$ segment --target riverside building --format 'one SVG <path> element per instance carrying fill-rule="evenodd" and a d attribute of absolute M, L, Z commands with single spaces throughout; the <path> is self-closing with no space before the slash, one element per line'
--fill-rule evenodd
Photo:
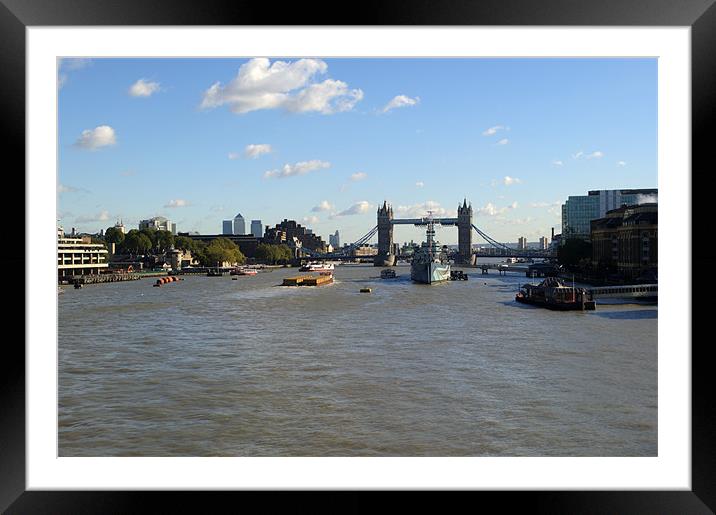
<path fill-rule="evenodd" d="M 605 217 L 591 221 L 592 263 L 594 267 L 609 271 L 615 271 L 625 278 L 634 279 L 645 276 L 657 277 L 658 259 L 657 251 L 658 243 L 658 203 L 648 203 L 639 205 L 627 206 L 608 211 Z"/>
<path fill-rule="evenodd" d="M 569 196 L 567 200 L 562 206 L 562 241 L 570 239 L 577 239 L 590 240 L 590 224 L 592 220 L 605 217 L 608 211 L 620 208 L 624 205 L 636 205 L 657 201 L 658 188 L 648 189 L 590 190 L 586 196 Z"/>
<path fill-rule="evenodd" d="M 60 280 L 68 278 L 75 275 L 92 275 L 100 273 L 108 268 L 107 257 L 108 252 L 104 245 L 91 243 L 91 237 L 74 238 L 70 237 L 65 237 L 63 229 L 60 227 L 57 234 L 58 238 L 57 242 L 58 276 Z"/>

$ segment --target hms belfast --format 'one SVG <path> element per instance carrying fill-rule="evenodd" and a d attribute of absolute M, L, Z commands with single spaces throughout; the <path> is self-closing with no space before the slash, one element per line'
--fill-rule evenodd
<path fill-rule="evenodd" d="M 416 282 L 430 284 L 450 280 L 450 266 L 447 252 L 443 249 L 438 247 L 434 237 L 435 235 L 434 223 L 431 214 L 427 219 L 426 241 L 422 243 L 421 248 L 414 253 L 411 264 L 411 279 Z"/>

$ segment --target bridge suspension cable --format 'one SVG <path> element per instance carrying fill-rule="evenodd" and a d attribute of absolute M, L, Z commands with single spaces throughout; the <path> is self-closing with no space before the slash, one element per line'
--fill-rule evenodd
<path fill-rule="evenodd" d="M 302 247 L 301 251 L 307 254 L 311 257 L 326 257 L 342 255 L 356 247 L 364 245 L 378 233 L 378 227 L 376 224 L 370 231 L 354 242 L 347 245 L 347 247 L 339 249 L 331 253 L 322 253 L 318 251 Z"/>
<path fill-rule="evenodd" d="M 508 253 L 527 256 L 543 256 L 548 257 L 552 255 L 549 250 L 536 250 L 516 249 L 508 246 L 508 245 L 499 242 L 482 231 L 472 223 L 472 228 L 487 242 L 494 247 Z"/>

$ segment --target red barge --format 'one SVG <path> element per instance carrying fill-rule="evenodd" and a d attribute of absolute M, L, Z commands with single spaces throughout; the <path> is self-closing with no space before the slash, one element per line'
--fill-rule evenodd
<path fill-rule="evenodd" d="M 522 286 L 520 290 L 516 295 L 515 300 L 520 303 L 533 305 L 553 310 L 567 311 L 570 310 L 595 310 L 595 302 L 592 298 L 591 294 L 586 288 L 578 288 L 566 286 L 561 280 L 555 277 L 549 277 L 543 281 L 538 285 L 526 284 Z"/>

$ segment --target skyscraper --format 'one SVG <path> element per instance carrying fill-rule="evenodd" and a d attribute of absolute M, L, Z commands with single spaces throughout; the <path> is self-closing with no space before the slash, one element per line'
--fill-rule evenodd
<path fill-rule="evenodd" d="M 251 232 L 253 236 L 259 238 L 263 236 L 263 232 L 262 221 L 260 220 L 252 220 L 251 223 Z"/>
<path fill-rule="evenodd" d="M 239 213 L 234 217 L 233 224 L 233 231 L 234 229 L 233 235 L 242 235 L 246 234 L 246 229 L 245 220 L 243 216 Z"/>
<path fill-rule="evenodd" d="M 224 220 L 222 223 L 222 234 L 226 235 L 230 235 L 233 234 L 233 220 Z"/>
<path fill-rule="evenodd" d="M 329 236 L 329 241 L 330 245 L 332 245 L 334 249 L 336 249 L 340 248 L 340 237 L 339 232 L 337 229 L 334 234 L 330 235 Z"/>

